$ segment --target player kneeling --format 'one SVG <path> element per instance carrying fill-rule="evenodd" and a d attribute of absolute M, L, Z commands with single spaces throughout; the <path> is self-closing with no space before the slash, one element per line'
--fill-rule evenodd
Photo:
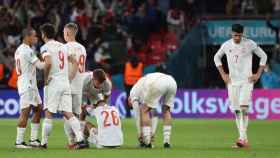
<path fill-rule="evenodd" d="M 97 128 L 92 124 L 89 122 L 86 123 L 86 127 L 84 131 L 85 137 L 87 136 L 88 138 L 89 143 L 96 145 L 97 148 L 102 148 L 106 147 L 111 148 L 120 147 L 123 143 L 123 134 L 121 126 L 121 120 L 119 116 L 119 113 L 117 108 L 113 106 L 108 106 L 104 100 L 100 100 L 96 105 L 97 106 L 83 106 L 83 110 L 86 110 L 87 115 L 93 116 L 96 118 L 97 122 Z"/>

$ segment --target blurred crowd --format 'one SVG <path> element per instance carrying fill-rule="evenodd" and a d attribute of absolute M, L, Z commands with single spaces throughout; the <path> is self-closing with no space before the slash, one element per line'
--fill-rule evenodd
<path fill-rule="evenodd" d="M 179 47 L 180 41 L 186 33 L 196 22 L 194 11 L 186 8 L 193 8 L 194 0 L 185 0 L 183 6 L 179 6 L 175 1 L 169 0 L 66 0 L 0 0 L 0 74 L 2 70 L 4 75 L 0 76 L 0 82 L 7 83 L 14 69 L 14 54 L 15 50 L 21 41 L 21 30 L 26 27 L 32 27 L 37 30 L 39 36 L 39 26 L 47 22 L 53 23 L 57 31 L 57 40 L 63 42 L 62 30 L 64 25 L 69 22 L 76 22 L 79 26 L 79 32 L 77 40 L 85 46 L 87 50 L 87 61 L 86 66 L 89 71 L 95 68 L 103 68 L 110 74 L 123 71 L 120 69 L 129 56 L 137 56 L 145 65 L 154 64 L 160 64 L 167 60 L 169 54 L 173 52 Z M 35 47 L 38 51 L 42 42 Z"/>
<path fill-rule="evenodd" d="M 38 31 L 38 36 L 40 37 L 38 29 L 44 23 L 49 22 L 55 25 L 57 32 L 57 40 L 63 42 L 62 30 L 64 25 L 69 22 L 76 22 L 79 26 L 79 32 L 77 40 L 85 46 L 87 50 L 87 61 L 86 66 L 87 70 L 92 70 L 96 68 L 104 68 L 109 75 L 123 72 L 123 66 L 130 56 L 136 56 L 145 66 L 152 64 L 160 66 L 176 51 L 185 35 L 200 21 L 200 17 L 204 15 L 246 15 L 271 14 L 276 16 L 280 15 L 280 1 L 276 0 L 177 0 L 0 0 L 0 88 L 7 86 L 14 69 L 14 54 L 15 50 L 21 41 L 21 32 L 24 27 L 32 27 Z M 38 51 L 43 42 L 39 42 L 34 48 Z"/>

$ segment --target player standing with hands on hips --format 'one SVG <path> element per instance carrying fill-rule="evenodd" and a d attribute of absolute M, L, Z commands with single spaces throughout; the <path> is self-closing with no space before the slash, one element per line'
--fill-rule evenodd
<path fill-rule="evenodd" d="M 253 88 L 254 83 L 258 81 L 265 67 L 267 59 L 267 56 L 263 50 L 253 41 L 244 37 L 243 34 L 244 27 L 239 24 L 232 24 L 232 38 L 224 43 L 222 45 L 214 57 L 214 61 L 217 68 L 228 89 L 228 94 L 230 102 L 230 109 L 235 112 L 236 122 L 239 134 L 239 138 L 234 146 L 234 147 L 239 148 L 249 147 L 247 135 L 247 130 L 249 118 L 248 113 L 249 108 L 249 104 L 251 100 Z M 252 61 L 253 53 L 255 53 L 260 59 L 259 67 L 257 73 L 253 74 L 252 71 Z M 227 62 L 229 69 L 229 74 L 225 73 L 224 68 L 223 70 L 221 59 L 224 54 L 227 58 Z"/>

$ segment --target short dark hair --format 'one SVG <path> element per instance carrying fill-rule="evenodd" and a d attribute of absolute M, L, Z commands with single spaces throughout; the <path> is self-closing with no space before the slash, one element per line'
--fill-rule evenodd
<path fill-rule="evenodd" d="M 106 75 L 103 69 L 95 69 L 93 72 L 93 79 L 97 80 L 98 82 L 103 83 L 106 79 Z"/>
<path fill-rule="evenodd" d="M 65 26 L 65 28 L 71 29 L 75 35 L 77 34 L 78 30 L 78 25 L 74 23 L 70 22 L 72 23 L 67 23 Z"/>
<path fill-rule="evenodd" d="M 24 37 L 29 36 L 33 33 L 32 32 L 36 31 L 32 28 L 25 28 L 24 30 L 23 28 L 22 34 L 22 38 L 26 38 Z"/>
<path fill-rule="evenodd" d="M 243 25 L 239 24 L 233 24 L 232 27 L 232 32 L 243 33 L 244 29 Z"/>
<path fill-rule="evenodd" d="M 41 33 L 43 33 L 48 39 L 52 39 L 56 37 L 55 36 L 56 34 L 54 25 L 53 25 L 49 23 L 47 23 L 43 24 L 40 28 Z"/>

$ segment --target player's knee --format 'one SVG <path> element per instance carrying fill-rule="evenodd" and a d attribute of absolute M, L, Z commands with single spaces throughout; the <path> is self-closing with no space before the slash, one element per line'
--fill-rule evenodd
<path fill-rule="evenodd" d="M 249 107 L 246 105 L 242 106 L 241 105 L 241 110 L 244 115 L 248 115 Z"/>
<path fill-rule="evenodd" d="M 45 118 L 50 119 L 52 119 L 52 113 L 47 110 L 45 112 Z"/>
<path fill-rule="evenodd" d="M 151 110 L 151 113 L 153 117 L 157 117 L 158 115 L 158 113 L 156 109 L 152 109 L 154 110 Z"/>
<path fill-rule="evenodd" d="M 166 105 L 165 104 L 162 108 L 162 111 L 165 113 L 170 113 L 170 107 Z"/>
<path fill-rule="evenodd" d="M 140 110 L 145 113 L 147 113 L 152 109 L 146 105 L 142 105 L 144 106 L 141 106 Z"/>
<path fill-rule="evenodd" d="M 33 108 L 33 112 L 37 114 L 40 114 L 42 111 L 42 107 L 43 106 L 39 105 L 38 106 Z"/>
<path fill-rule="evenodd" d="M 242 112 L 239 110 L 235 110 L 234 113 L 235 111 L 235 115 L 238 115 Z"/>
<path fill-rule="evenodd" d="M 18 121 L 18 126 L 21 127 L 26 127 L 28 119 L 28 115 L 21 113 Z"/>

